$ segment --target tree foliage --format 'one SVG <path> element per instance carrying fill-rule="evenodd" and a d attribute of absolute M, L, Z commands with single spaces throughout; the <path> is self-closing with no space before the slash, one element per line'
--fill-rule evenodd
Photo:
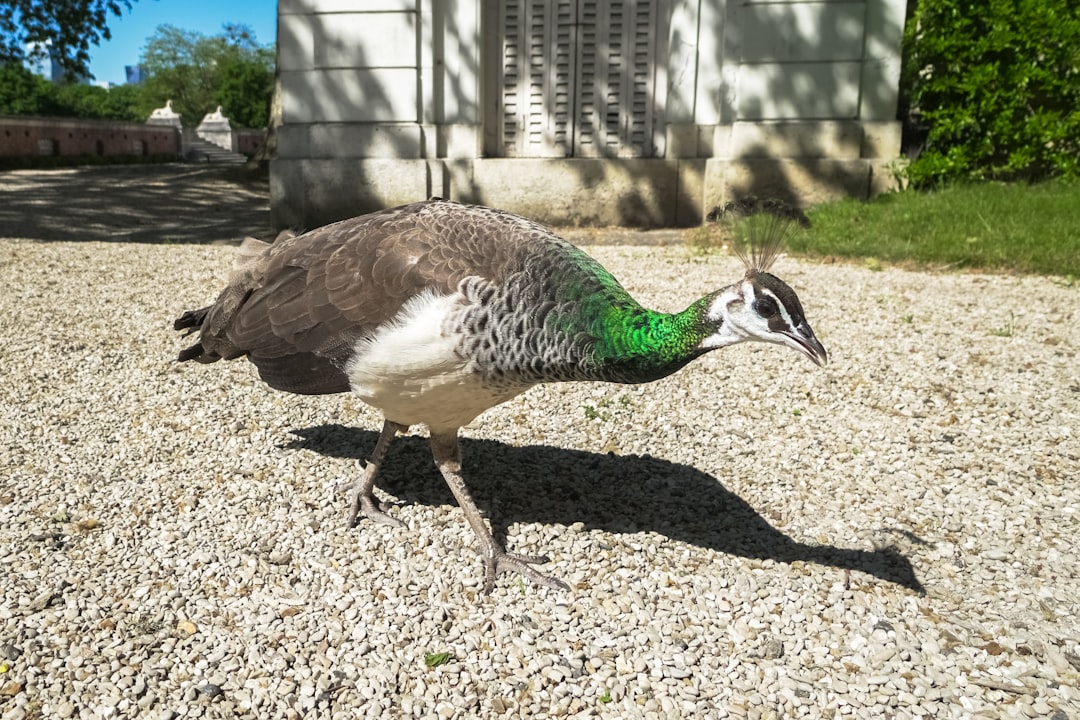
<path fill-rule="evenodd" d="M 20 64 L 11 63 L 0 67 L 0 114 L 53 116 L 138 121 L 146 119 L 139 109 L 139 90 L 137 86 L 127 85 L 106 89 L 101 87 L 74 83 L 55 84 L 31 72 Z"/>
<path fill-rule="evenodd" d="M 1076 0 L 918 0 L 905 31 L 905 52 L 902 87 L 910 117 L 928 131 L 925 147 L 907 170 L 915 186 L 955 179 L 1039 179 L 1052 176 L 1080 177 L 1080 14 L 1076 10 Z"/>
<path fill-rule="evenodd" d="M 222 33 L 211 37 L 163 24 L 149 39 L 141 57 L 149 78 L 139 85 L 121 85 L 110 89 L 70 82 L 55 84 L 34 74 L 18 62 L 0 63 L 0 114 L 39 115 L 145 121 L 153 110 L 172 100 L 174 109 L 182 115 L 185 124 L 194 125 L 219 105 L 234 127 L 267 127 L 274 82 L 274 49 L 259 44 L 253 32 L 245 25 L 226 25 Z"/>
<path fill-rule="evenodd" d="M 259 45 L 254 33 L 246 25 L 225 25 L 223 34 L 208 37 L 198 32 L 180 29 L 170 25 L 160 25 L 144 49 L 141 62 L 149 74 L 143 88 L 146 101 L 159 107 L 171 99 L 175 110 L 181 114 L 186 124 L 197 124 L 205 114 L 220 106 L 233 125 L 241 127 L 263 127 L 267 124 L 273 84 L 274 52 L 272 48 Z"/>
<path fill-rule="evenodd" d="M 133 0 L 0 0 L 0 65 L 45 59 L 52 55 L 71 76 L 84 76 L 89 74 L 90 46 L 111 38 L 107 23 L 111 15 L 119 17 L 125 9 L 130 10 Z"/>
<path fill-rule="evenodd" d="M 97 86 L 70 83 L 55 85 L 53 94 L 56 108 L 52 114 L 89 119 L 111 119 L 138 122 L 145 121 L 147 116 L 141 110 L 139 87 L 132 85 L 121 85 L 107 89 Z"/>
<path fill-rule="evenodd" d="M 21 63 L 10 62 L 5 64 L 0 64 L 0 114 L 13 115 L 47 115 L 54 114 L 53 83 L 27 70 Z"/>

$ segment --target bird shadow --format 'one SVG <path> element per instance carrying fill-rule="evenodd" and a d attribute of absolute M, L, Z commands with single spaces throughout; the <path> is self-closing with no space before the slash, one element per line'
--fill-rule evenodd
<path fill-rule="evenodd" d="M 495 535 L 505 535 L 505 528 L 516 521 L 569 525 L 579 522 L 590 528 L 618 534 L 651 531 L 691 545 L 741 557 L 789 563 L 800 561 L 867 574 L 923 594 L 924 590 L 909 559 L 894 546 L 865 550 L 798 542 L 774 527 L 743 499 L 723 486 L 719 480 L 693 467 L 650 456 L 601 454 L 542 445 L 512 446 L 490 440 L 462 438 L 463 472 L 480 510 L 487 511 Z M 434 464 L 426 438 L 406 435 L 392 444 L 381 468 L 377 485 L 403 502 L 430 505 L 456 504 Z M 284 444 L 282 449 L 305 449 L 330 457 L 366 460 L 376 443 L 377 432 L 335 424 L 329 424 L 291 430 L 297 438 Z"/>

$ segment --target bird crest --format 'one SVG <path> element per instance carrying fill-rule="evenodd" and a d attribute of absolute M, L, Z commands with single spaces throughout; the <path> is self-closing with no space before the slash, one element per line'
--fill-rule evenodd
<path fill-rule="evenodd" d="M 800 209 L 777 199 L 759 199 L 753 195 L 727 202 L 724 206 L 714 208 L 706 217 L 707 221 L 723 223 L 731 237 L 733 250 L 747 268 L 747 277 L 767 272 L 781 253 L 790 231 L 796 226 L 810 228 L 810 221 Z"/>

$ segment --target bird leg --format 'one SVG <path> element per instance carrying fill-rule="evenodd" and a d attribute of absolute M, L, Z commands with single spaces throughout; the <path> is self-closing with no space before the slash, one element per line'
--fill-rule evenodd
<path fill-rule="evenodd" d="M 359 513 L 378 523 L 395 527 L 405 527 L 404 523 L 383 512 L 373 494 L 375 479 L 386 452 L 397 433 L 406 431 L 409 426 L 385 420 L 371 457 L 364 468 L 361 478 L 352 485 L 350 493 L 350 510 L 346 527 L 353 527 Z"/>
<path fill-rule="evenodd" d="M 461 475 L 461 453 L 456 431 L 445 433 L 437 433 L 433 431 L 430 438 L 431 447 L 436 464 L 478 539 L 478 550 L 483 558 L 485 566 L 485 595 L 492 591 L 496 577 L 503 572 L 518 572 L 534 583 L 556 589 L 569 590 L 568 586 L 561 581 L 543 574 L 532 568 L 531 564 L 543 564 L 550 560 L 545 556 L 531 556 L 508 552 L 494 539 L 475 504 Z"/>

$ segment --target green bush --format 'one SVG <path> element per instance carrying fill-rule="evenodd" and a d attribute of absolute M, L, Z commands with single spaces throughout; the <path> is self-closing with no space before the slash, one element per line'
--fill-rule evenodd
<path fill-rule="evenodd" d="M 1080 17 L 1074 0 L 917 0 L 905 30 L 902 92 L 910 119 L 928 131 L 925 147 L 907 168 L 910 181 L 918 187 L 956 179 L 1041 179 L 1051 177 L 1080 178 Z"/>

